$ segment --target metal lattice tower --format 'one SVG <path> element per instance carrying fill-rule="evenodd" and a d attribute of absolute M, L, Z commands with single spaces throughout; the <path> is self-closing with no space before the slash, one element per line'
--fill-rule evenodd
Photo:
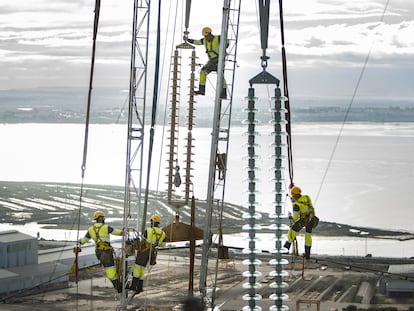
<path fill-rule="evenodd" d="M 150 1 L 134 0 L 133 21 L 131 54 L 130 73 L 129 100 L 128 111 L 127 146 L 126 158 L 125 175 L 124 221 L 123 228 L 130 228 L 129 222 L 133 216 L 136 220 L 136 227 L 139 231 L 139 226 L 138 222 L 142 213 L 142 232 L 145 228 L 145 213 L 141 212 L 142 184 L 142 167 L 144 136 L 145 113 L 146 99 L 147 77 L 149 21 Z M 121 256 L 122 259 L 123 283 L 120 305 L 118 309 L 122 310 L 126 310 L 127 304 L 125 285 L 127 281 L 127 264 L 125 250 L 123 246 Z M 124 247 L 126 240 L 125 234 L 122 241 Z"/>
<path fill-rule="evenodd" d="M 219 241 L 215 243 L 220 248 L 223 244 L 221 228 L 221 222 L 223 210 L 226 179 L 226 171 L 229 139 L 233 91 L 237 52 L 237 46 L 239 23 L 241 0 L 232 1 L 228 0 L 223 0 L 223 10 L 219 58 L 218 62 L 216 92 L 215 98 L 210 158 L 210 162 L 207 195 L 207 205 L 204 229 L 203 245 L 199 287 L 201 295 L 209 306 L 214 306 L 214 301 L 215 295 L 217 275 L 215 277 L 212 284 L 207 284 L 208 264 L 212 244 L 210 240 L 211 235 L 215 234 L 219 237 Z M 223 88 L 223 80 L 225 74 L 226 76 L 229 99 L 221 99 L 221 91 Z M 211 299 L 207 299 L 207 287 L 212 287 L 212 292 Z M 216 256 L 216 272 L 218 263 L 218 256 Z M 212 232 L 213 227 L 217 227 L 217 232 Z"/>

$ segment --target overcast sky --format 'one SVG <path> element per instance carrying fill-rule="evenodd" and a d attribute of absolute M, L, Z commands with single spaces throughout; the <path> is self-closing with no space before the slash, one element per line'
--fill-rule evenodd
<path fill-rule="evenodd" d="M 349 0 L 345 1 L 327 0 L 284 0 L 285 37 L 288 65 L 289 91 L 292 96 L 336 96 L 350 98 L 354 91 L 367 56 L 371 53 L 356 96 L 403 98 L 413 97 L 414 91 L 412 80 L 414 72 L 414 6 L 412 0 Z M 95 0 L 15 0 L 0 2 L 0 89 L 64 86 L 88 87 Z M 96 60 L 95 86 L 113 86 L 128 90 L 130 60 L 133 0 L 102 0 Z M 247 88 L 249 79 L 260 71 L 260 39 L 255 5 L 257 1 L 242 1 L 238 53 L 238 74 L 236 80 L 237 87 Z M 210 26 L 216 34 L 220 32 L 221 16 L 223 1 L 210 1 L 193 0 L 189 25 L 190 37 L 199 39 L 202 26 Z M 164 0 L 162 10 L 163 43 L 172 41 L 173 22 L 177 23 L 174 40 L 179 44 L 183 30 L 183 2 L 178 0 L 178 10 L 174 0 Z M 269 71 L 281 79 L 280 42 L 278 1 L 272 1 L 269 37 Z M 161 54 L 167 60 L 162 62 L 167 72 L 171 48 L 167 46 Z M 155 53 L 154 45 L 155 35 L 152 31 L 150 51 L 152 58 Z M 205 62 L 204 49 L 199 47 L 200 62 Z M 151 19 L 155 31 L 156 13 L 154 9 Z M 152 1 L 152 8 L 156 8 L 159 1 Z"/>

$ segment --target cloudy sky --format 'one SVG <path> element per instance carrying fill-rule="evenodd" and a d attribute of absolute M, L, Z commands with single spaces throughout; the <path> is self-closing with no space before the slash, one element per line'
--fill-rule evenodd
<path fill-rule="evenodd" d="M 411 0 L 350 0 L 346 1 L 328 0 L 284 1 L 285 34 L 290 94 L 296 96 L 336 96 L 350 98 L 354 92 L 366 59 L 370 55 L 356 96 L 402 98 L 413 97 L 412 76 L 414 72 L 414 7 Z M 0 2 L 0 90 L 22 88 L 65 86 L 75 86 L 88 87 L 92 40 L 91 38 L 95 1 L 91 0 L 15 0 Z M 102 0 L 96 60 L 95 86 L 113 86 L 128 89 L 133 0 Z M 238 53 L 238 73 L 235 86 L 247 88 L 249 78 L 260 72 L 260 41 L 255 1 L 242 1 Z M 180 1 L 164 1 L 162 9 L 163 41 L 165 45 L 162 53 L 164 68 L 168 68 L 171 48 L 170 43 L 178 44 L 182 37 L 184 4 Z M 220 32 L 222 1 L 209 1 L 193 0 L 189 24 L 190 37 L 198 38 L 202 27 L 207 25 L 212 27 L 215 33 Z M 281 77 L 280 38 L 277 1 L 272 1 L 268 51 L 269 69 L 274 75 Z M 155 32 L 151 34 L 150 56 L 154 55 Z M 198 48 L 201 62 L 205 61 L 203 47 Z M 156 14 L 155 9 L 150 18 L 155 29 Z M 152 1 L 152 7 L 156 8 L 159 1 Z"/>

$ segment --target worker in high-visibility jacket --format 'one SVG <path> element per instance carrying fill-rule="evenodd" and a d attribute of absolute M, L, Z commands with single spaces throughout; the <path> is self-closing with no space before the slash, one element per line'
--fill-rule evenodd
<path fill-rule="evenodd" d="M 91 239 L 93 239 L 96 245 L 95 252 L 97 258 L 104 267 L 106 276 L 112 283 L 114 287 L 119 294 L 122 290 L 122 282 L 118 277 L 116 269 L 114 260 L 113 249 L 110 243 L 110 234 L 119 236 L 123 234 L 123 230 L 115 229 L 105 223 L 105 214 L 101 211 L 96 211 L 93 216 L 93 219 L 97 222 L 89 227 L 87 232 L 85 236 L 79 240 L 80 245 L 87 243 Z"/>
<path fill-rule="evenodd" d="M 160 247 L 165 247 L 164 241 L 166 234 L 159 226 L 162 218 L 158 215 L 152 215 L 150 219 L 151 227 L 146 229 L 143 234 L 140 245 L 140 249 L 138 249 L 134 266 L 133 271 L 133 275 L 132 282 L 125 287 L 128 289 L 134 290 L 136 294 L 138 294 L 143 291 L 143 287 L 145 267 L 146 267 L 149 261 L 151 266 L 156 264 L 157 248 Z"/>
<path fill-rule="evenodd" d="M 193 93 L 199 95 L 205 95 L 205 87 L 208 74 L 213 71 L 217 72 L 218 62 L 218 58 L 220 51 L 220 35 L 213 35 L 211 27 L 203 27 L 202 32 L 203 38 L 196 40 L 187 38 L 185 34 L 184 40 L 192 44 L 199 45 L 204 45 L 207 55 L 209 59 L 207 63 L 201 68 L 199 80 L 199 89 Z M 220 94 L 220 98 L 227 99 L 226 82 L 223 76 L 223 86 Z M 228 43 L 225 45 L 228 46 Z"/>
<path fill-rule="evenodd" d="M 306 259 L 310 259 L 310 254 L 312 243 L 312 229 L 318 225 L 319 219 L 315 215 L 314 207 L 313 207 L 311 199 L 308 195 L 302 195 L 301 187 L 293 186 L 290 191 L 293 207 L 293 216 L 290 212 L 288 217 L 294 221 L 289 230 L 287 236 L 288 240 L 286 241 L 284 247 L 289 251 L 291 244 L 295 239 L 300 230 L 305 226 L 305 253 L 304 255 Z"/>

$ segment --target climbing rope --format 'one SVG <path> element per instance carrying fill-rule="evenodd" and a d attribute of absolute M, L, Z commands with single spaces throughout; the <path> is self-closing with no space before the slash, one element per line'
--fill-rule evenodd
<path fill-rule="evenodd" d="M 148 159 L 147 172 L 147 178 L 146 183 L 144 204 L 141 231 L 144 232 L 145 228 L 146 216 L 148 205 L 149 185 L 150 179 L 151 173 L 150 175 L 151 170 L 152 156 L 154 141 L 155 126 L 157 111 L 158 95 L 159 81 L 160 69 L 159 71 L 160 55 L 160 44 L 161 32 L 160 34 L 161 26 L 161 0 L 159 0 L 158 5 L 157 33 L 155 62 L 154 79 L 153 98 L 151 118 L 150 136 L 149 141 Z"/>
<path fill-rule="evenodd" d="M 93 80 L 95 57 L 96 45 L 96 41 L 98 30 L 100 7 L 100 0 L 95 0 L 95 11 L 93 29 L 93 40 L 91 61 L 89 85 L 87 107 L 85 125 L 84 140 L 83 159 L 81 167 L 81 181 L 79 201 L 78 217 L 77 232 L 77 237 L 76 248 L 74 249 L 75 257 L 75 284 L 78 284 L 78 255 L 80 247 L 79 240 L 80 222 L 82 206 L 83 196 L 84 183 L 84 179 L 86 168 L 87 152 L 89 132 L 90 113 L 91 107 L 91 100 Z"/>
<path fill-rule="evenodd" d="M 288 88 L 287 67 L 286 55 L 285 46 L 284 25 L 283 16 L 283 0 L 279 0 L 279 7 L 280 27 L 281 37 L 282 51 L 281 49 L 282 57 L 283 78 L 283 82 L 285 101 L 285 106 L 286 110 L 285 115 L 286 122 L 287 140 L 287 153 L 290 183 L 289 188 L 293 187 L 294 183 L 293 178 L 294 178 L 293 169 L 292 141 L 291 123 L 290 112 L 290 101 Z"/>

